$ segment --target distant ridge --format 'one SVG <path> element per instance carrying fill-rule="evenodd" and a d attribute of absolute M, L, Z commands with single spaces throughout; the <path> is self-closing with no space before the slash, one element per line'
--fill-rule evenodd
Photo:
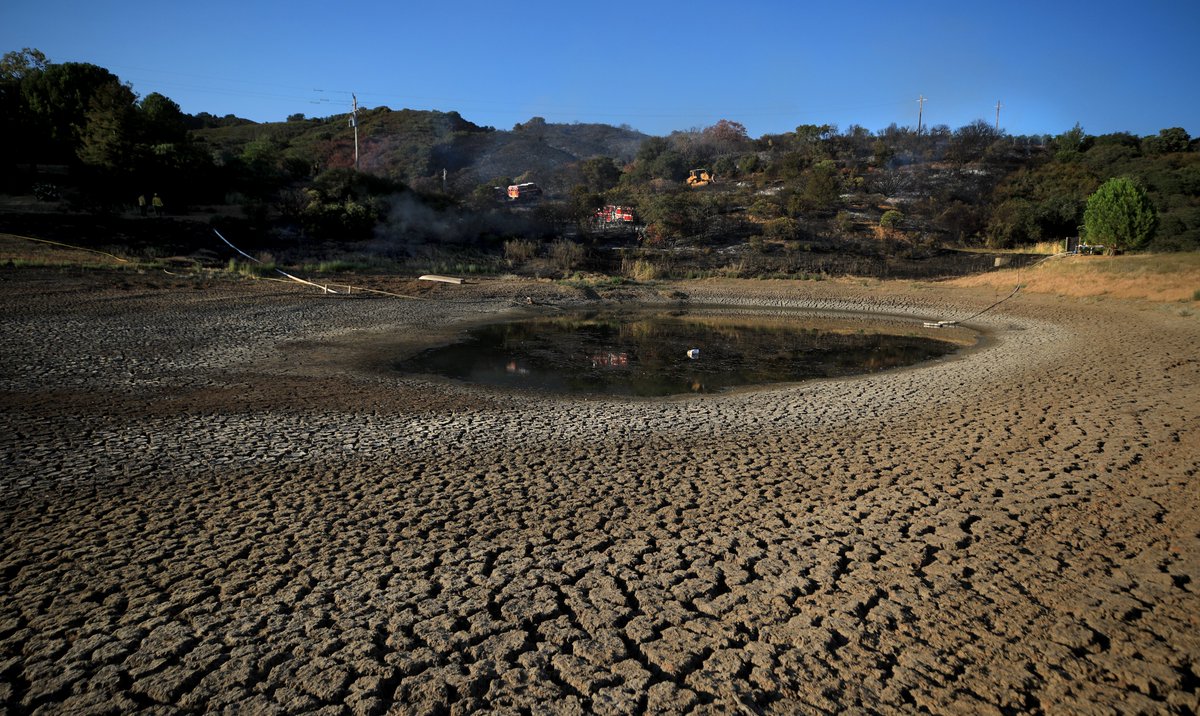
<path fill-rule="evenodd" d="M 596 156 L 610 157 L 622 165 L 631 161 L 647 135 L 632 129 L 601 124 L 552 124 L 537 116 L 506 131 L 473 124 L 458 113 L 381 107 L 358 112 L 360 169 L 418 184 L 423 180 L 440 182 L 444 169 L 451 184 L 462 190 L 498 178 L 521 178 L 565 189 L 571 184 L 571 165 Z M 209 125 L 192 131 L 219 153 L 240 156 L 251 142 L 269 142 L 278 152 L 316 158 L 317 170 L 353 164 L 353 134 L 344 115 L 316 119 L 298 118 L 286 122 L 254 123 L 234 118 L 213 118 Z"/>

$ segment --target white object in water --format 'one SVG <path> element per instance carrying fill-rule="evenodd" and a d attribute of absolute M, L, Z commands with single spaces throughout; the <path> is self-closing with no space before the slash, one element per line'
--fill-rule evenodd
<path fill-rule="evenodd" d="M 687 351 L 687 355 L 690 359 L 694 359 L 698 358 L 700 351 L 698 348 L 692 348 Z"/>

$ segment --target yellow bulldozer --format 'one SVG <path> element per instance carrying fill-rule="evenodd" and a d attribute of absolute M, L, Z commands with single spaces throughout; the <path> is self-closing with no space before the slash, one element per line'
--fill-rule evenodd
<path fill-rule="evenodd" d="M 687 184 L 692 187 L 702 187 L 715 182 L 715 177 L 708 169 L 692 169 L 686 180 Z"/>

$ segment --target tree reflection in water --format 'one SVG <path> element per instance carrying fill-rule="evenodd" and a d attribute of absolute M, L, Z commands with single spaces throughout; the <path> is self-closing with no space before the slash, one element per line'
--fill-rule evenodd
<path fill-rule="evenodd" d="M 458 343 L 426 350 L 396 364 L 405 373 L 438 375 L 469 382 L 558 393 L 639 396 L 718 392 L 735 387 L 799 381 L 881 371 L 938 358 L 957 350 L 961 344 L 920 335 L 920 323 L 897 323 L 902 319 L 836 318 L 819 314 L 761 315 L 698 310 L 649 312 L 643 311 L 597 311 L 487 325 L 470 330 Z M 700 347 L 697 358 L 689 359 L 689 349 Z"/>

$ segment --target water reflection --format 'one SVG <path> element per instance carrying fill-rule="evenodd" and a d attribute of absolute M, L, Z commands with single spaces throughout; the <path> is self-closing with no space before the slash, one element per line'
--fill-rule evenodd
<path fill-rule="evenodd" d="M 716 392 L 733 387 L 851 375 L 908 365 L 945 355 L 960 346 L 923 336 L 916 327 L 897 327 L 894 320 L 875 325 L 861 318 L 837 320 L 800 314 L 786 317 L 704 312 L 592 312 L 486 325 L 471 330 L 457 343 L 424 351 L 398 363 L 397 368 L 408 373 L 430 373 L 475 383 L 562 393 L 643 396 Z"/>
<path fill-rule="evenodd" d="M 592 355 L 591 360 L 591 364 L 593 368 L 612 368 L 627 367 L 629 364 L 629 352 L 603 352 Z"/>

